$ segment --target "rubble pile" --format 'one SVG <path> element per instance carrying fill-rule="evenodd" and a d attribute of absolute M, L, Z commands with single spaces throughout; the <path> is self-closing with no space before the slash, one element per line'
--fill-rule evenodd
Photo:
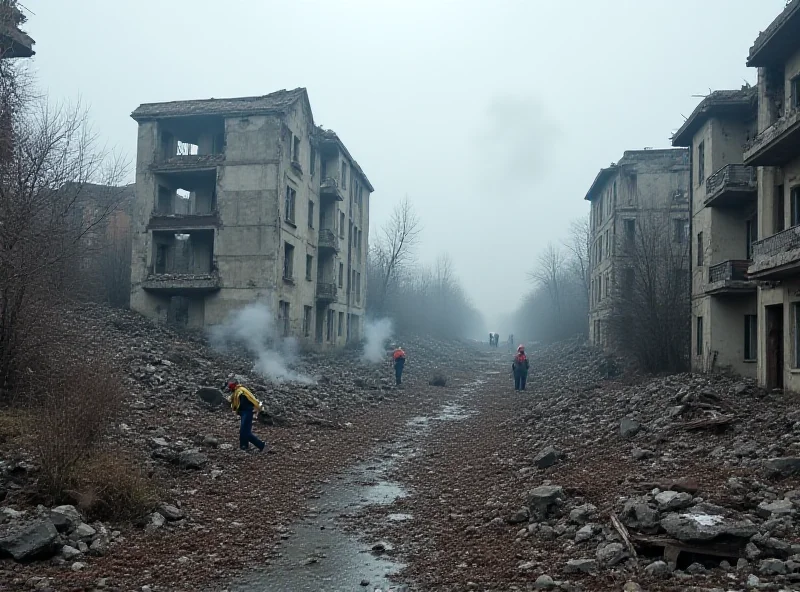
<path fill-rule="evenodd" d="M 793 589 L 800 587 L 800 417 L 794 395 L 765 392 L 751 380 L 733 376 L 684 374 L 649 378 L 633 375 L 623 363 L 575 342 L 532 350 L 528 392 L 516 394 L 504 372 L 469 402 L 476 413 L 461 422 L 454 422 L 433 436 L 427 450 L 398 470 L 401 480 L 415 485 L 415 495 L 388 508 L 369 511 L 377 535 L 391 540 L 410 562 L 409 575 L 432 589 L 500 590 L 509 587 L 571 590 L 628 589 L 664 590 Z M 414 519 L 397 526 L 380 521 L 382 512 L 414 512 Z"/>

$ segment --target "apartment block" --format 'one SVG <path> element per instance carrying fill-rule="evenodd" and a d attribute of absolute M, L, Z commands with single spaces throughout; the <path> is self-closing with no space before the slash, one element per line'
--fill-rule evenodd
<path fill-rule="evenodd" d="M 154 319 L 194 328 L 221 323 L 231 311 L 256 301 L 267 303 L 275 313 L 279 334 L 336 346 L 360 338 L 365 307 L 366 257 L 368 246 L 370 181 L 337 135 L 316 125 L 305 88 L 252 97 L 141 104 L 131 115 L 138 123 L 136 197 L 132 215 L 133 237 L 130 307 Z"/>
<path fill-rule="evenodd" d="M 692 235 L 691 280 L 692 314 L 692 369 L 700 373 L 722 368 L 746 376 L 756 377 L 758 319 L 756 283 L 747 276 L 758 231 L 756 168 L 742 164 L 744 147 L 756 136 L 757 88 L 745 87 L 739 90 L 723 90 L 714 92 L 705 97 L 673 137 L 672 144 L 691 150 L 691 231 Z"/>
<path fill-rule="evenodd" d="M 748 277 L 759 282 L 757 297 L 758 358 L 757 373 L 759 382 L 768 387 L 800 391 L 800 0 L 793 0 L 758 38 L 750 49 L 747 66 L 758 68 L 758 87 L 757 136 L 745 146 L 743 164 L 757 168 L 757 218 L 760 239 L 753 244 L 752 261 L 748 269 Z"/>
<path fill-rule="evenodd" d="M 689 190 L 689 154 L 685 148 L 651 149 L 626 151 L 618 162 L 600 170 L 584 198 L 591 203 L 590 224 L 590 261 L 591 267 L 589 329 L 590 342 L 598 346 L 608 346 L 608 322 L 618 290 L 623 289 L 630 278 L 631 269 L 628 264 L 628 247 L 636 242 L 636 234 L 642 230 L 642 225 L 656 218 L 669 226 L 670 239 L 684 245 L 688 240 Z"/>

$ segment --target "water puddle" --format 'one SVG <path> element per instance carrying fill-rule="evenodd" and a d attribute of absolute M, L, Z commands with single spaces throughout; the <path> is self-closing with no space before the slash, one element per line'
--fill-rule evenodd
<path fill-rule="evenodd" d="M 412 418 L 406 424 L 406 430 L 398 440 L 380 447 L 371 461 L 353 466 L 340 476 L 337 482 L 328 484 L 310 509 L 307 518 L 288 529 L 277 549 L 277 555 L 264 569 L 250 572 L 227 587 L 228 592 L 301 592 L 399 591 L 407 589 L 389 579 L 391 575 L 400 571 L 405 566 L 392 558 L 392 548 L 387 544 L 374 545 L 362 542 L 358 537 L 344 531 L 338 519 L 356 514 L 367 506 L 391 504 L 408 493 L 400 484 L 391 480 L 388 475 L 398 461 L 415 456 L 421 440 L 438 422 L 463 420 L 471 413 L 455 401 L 442 405 L 437 414 Z M 387 521 L 399 523 L 414 519 L 412 514 L 396 513 L 388 516 Z M 459 388 L 462 397 L 480 386 L 483 381 L 473 381 Z"/>

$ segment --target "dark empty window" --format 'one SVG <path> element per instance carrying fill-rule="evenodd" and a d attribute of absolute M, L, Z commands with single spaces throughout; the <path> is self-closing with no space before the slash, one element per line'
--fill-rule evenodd
<path fill-rule="evenodd" d="M 344 284 L 343 275 L 344 277 L 344 268 L 343 263 L 339 263 L 338 284 L 338 288 L 343 288 Z"/>
<path fill-rule="evenodd" d="M 626 246 L 630 247 L 633 246 L 635 239 L 635 219 L 628 219 L 624 221 L 624 230 L 625 236 Z"/>
<path fill-rule="evenodd" d="M 294 223 L 295 219 L 295 213 L 296 191 L 291 187 L 287 186 L 285 200 L 285 219 L 287 222 Z"/>
<path fill-rule="evenodd" d="M 695 353 L 697 356 L 701 356 L 703 353 L 703 317 L 699 315 L 696 319 L 696 330 Z"/>
<path fill-rule="evenodd" d="M 703 236 L 703 232 L 699 232 L 697 235 L 697 247 L 696 264 L 698 267 L 704 265 L 704 251 Z"/>
<path fill-rule="evenodd" d="M 308 228 L 314 228 L 315 203 L 310 199 L 308 202 Z"/>
<path fill-rule="evenodd" d="M 310 174 L 313 178 L 316 172 L 316 149 L 312 146 L 310 150 L 310 161 L 309 166 Z"/>
<path fill-rule="evenodd" d="M 312 306 L 304 306 L 303 323 L 303 335 L 308 338 L 311 334 L 312 318 Z"/>
<path fill-rule="evenodd" d="M 305 273 L 306 280 L 312 280 L 312 278 L 313 256 L 307 254 L 306 259 L 306 275 Z"/>
<path fill-rule="evenodd" d="M 341 187 L 343 190 L 346 189 L 347 185 L 347 164 L 343 161 L 342 160 L 341 167 Z"/>
<path fill-rule="evenodd" d="M 773 220 L 774 232 L 776 233 L 784 230 L 785 226 L 784 221 L 785 221 L 784 202 L 784 185 L 779 185 L 775 187 L 773 197 Z"/>
<path fill-rule="evenodd" d="M 339 311 L 338 316 L 338 323 L 337 334 L 340 338 L 343 334 L 344 328 L 344 313 Z"/>
<path fill-rule="evenodd" d="M 697 151 L 697 157 L 698 185 L 701 185 L 705 180 L 705 157 L 704 142 L 701 141 L 698 146 Z"/>
<path fill-rule="evenodd" d="M 282 329 L 282 335 L 285 337 L 290 334 L 290 306 L 289 302 L 283 301 L 279 301 L 279 325 Z"/>
<path fill-rule="evenodd" d="M 757 234 L 756 219 L 751 219 L 746 221 L 746 247 L 747 259 L 752 259 L 753 244 L 757 239 Z"/>
<path fill-rule="evenodd" d="M 300 142 L 301 144 L 300 138 L 295 135 L 293 136 L 292 153 L 292 161 L 298 163 L 299 163 L 300 159 Z"/>
<path fill-rule="evenodd" d="M 794 226 L 800 225 L 800 186 L 792 187 L 790 196 L 791 202 L 791 225 Z"/>
<path fill-rule="evenodd" d="M 792 105 L 794 109 L 800 109 L 800 76 L 796 76 L 791 82 L 791 99 Z"/>
<path fill-rule="evenodd" d="M 678 219 L 673 219 L 673 241 L 679 243 L 683 243 L 686 241 L 687 227 L 688 224 L 686 220 Z"/>
<path fill-rule="evenodd" d="M 754 361 L 757 357 L 757 315 L 745 315 L 744 340 L 744 359 L 747 361 Z"/>
<path fill-rule="evenodd" d="M 285 243 L 284 259 L 283 272 L 283 279 L 291 281 L 293 277 L 294 247 L 288 243 Z"/>

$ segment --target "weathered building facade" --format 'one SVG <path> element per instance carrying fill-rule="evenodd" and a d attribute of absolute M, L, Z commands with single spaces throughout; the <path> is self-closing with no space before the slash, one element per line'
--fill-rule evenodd
<path fill-rule="evenodd" d="M 731 370 L 742 375 L 755 377 L 757 354 L 757 285 L 746 276 L 758 230 L 756 169 L 742 164 L 744 146 L 755 137 L 756 129 L 757 92 L 755 88 L 745 87 L 739 90 L 716 91 L 705 97 L 673 137 L 673 145 L 690 148 L 692 165 L 691 182 L 691 232 L 692 236 L 691 281 L 692 315 L 691 363 L 693 371 Z"/>
<path fill-rule="evenodd" d="M 305 88 L 257 97 L 172 102 L 140 105 L 131 115 L 139 123 L 133 234 L 131 308 L 161 321 L 196 327 L 221 323 L 231 311 L 256 301 L 266 303 L 275 314 L 279 332 L 333 346 L 360 337 L 365 304 L 366 260 L 371 183 L 335 133 L 316 127 Z"/>
<path fill-rule="evenodd" d="M 689 164 L 688 151 L 684 149 L 628 150 L 617 163 L 600 170 L 584 198 L 591 203 L 590 224 L 590 290 L 589 337 L 592 344 L 599 346 L 608 346 L 608 323 L 618 291 L 624 288 L 631 267 L 627 264 L 630 246 L 636 244 L 636 235 L 646 223 L 656 220 L 668 224 L 672 239 L 682 244 L 688 240 L 688 202 Z"/>
<path fill-rule="evenodd" d="M 757 376 L 760 383 L 768 387 L 800 391 L 800 0 L 793 0 L 765 31 L 761 33 L 750 50 L 747 65 L 758 68 L 758 134 L 744 149 L 743 164 L 758 168 L 757 215 L 760 239 L 753 246 L 752 261 L 748 270 L 749 277 L 759 282 L 757 302 L 758 346 Z"/>

